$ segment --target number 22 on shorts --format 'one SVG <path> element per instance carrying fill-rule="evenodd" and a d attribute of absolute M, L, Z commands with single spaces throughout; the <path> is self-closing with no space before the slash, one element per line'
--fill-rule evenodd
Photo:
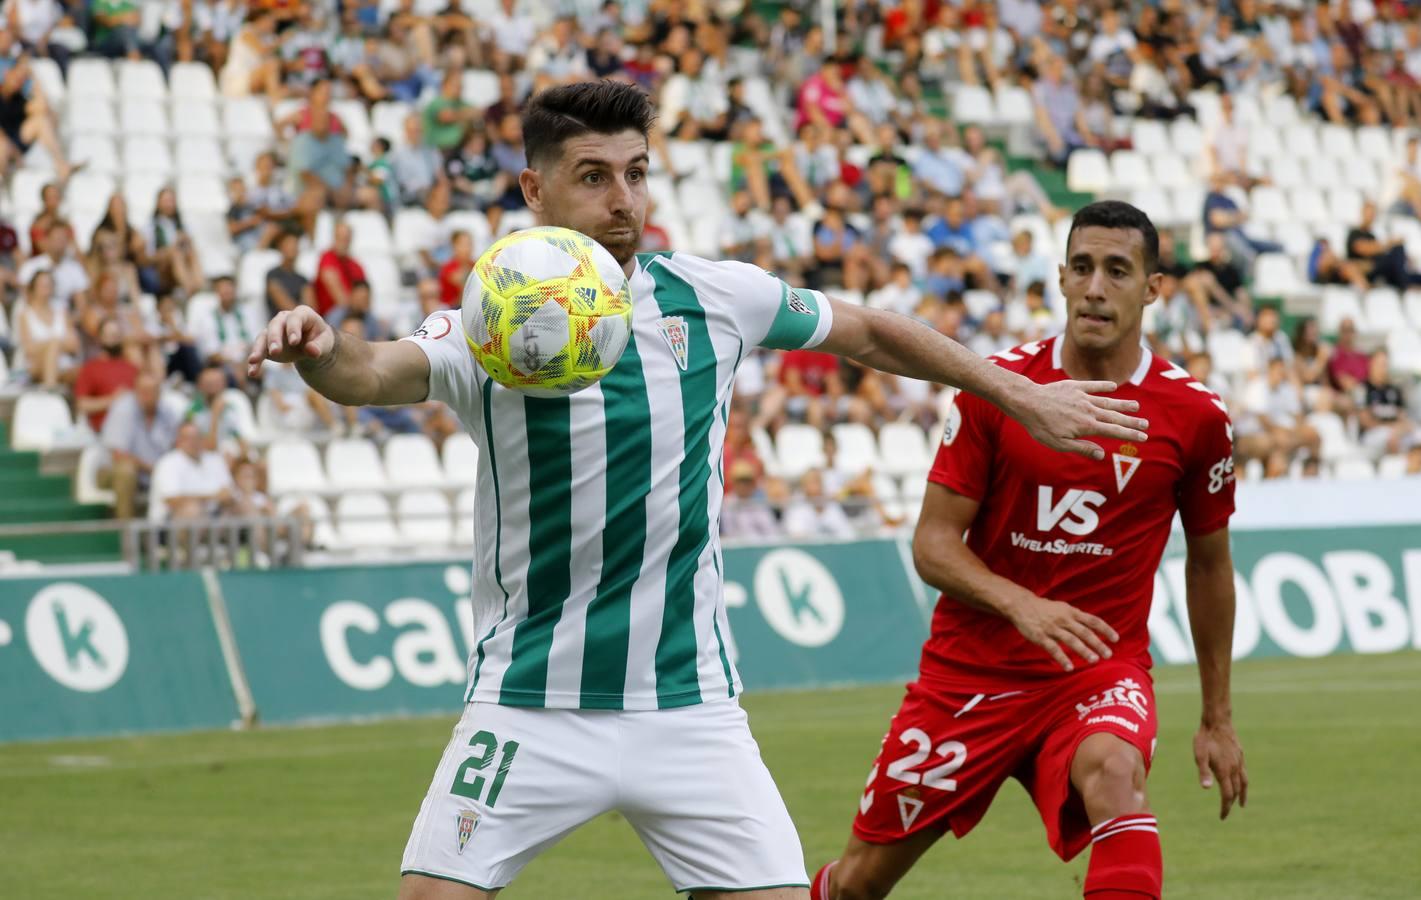
<path fill-rule="evenodd" d="M 450 789 L 452 793 L 477 801 L 481 799 L 487 778 L 481 774 L 472 774 L 486 771 L 499 750 L 499 741 L 491 731 L 481 730 L 472 736 L 468 744 L 474 752 L 460 764 L 456 772 Z M 518 741 L 508 741 L 502 745 L 502 752 L 485 801 L 487 807 L 494 808 L 519 747 Z"/>
<path fill-rule="evenodd" d="M 967 749 L 963 743 L 956 741 L 947 741 L 938 745 L 934 752 L 932 739 L 920 728 L 910 728 L 903 731 L 898 738 L 903 745 L 916 745 L 916 750 L 889 764 L 886 770 L 886 776 L 910 785 L 920 784 L 924 787 L 947 791 L 954 791 L 958 788 L 956 779 L 950 777 L 964 765 L 967 759 Z M 920 774 L 912 770 L 927 761 L 931 752 L 945 759 L 943 763 Z"/>

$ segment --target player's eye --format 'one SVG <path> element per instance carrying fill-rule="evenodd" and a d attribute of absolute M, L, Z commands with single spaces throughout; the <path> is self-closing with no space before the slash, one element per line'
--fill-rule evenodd
<path fill-rule="evenodd" d="M 1116 268 L 1111 273 L 1112 277 L 1118 280 L 1123 279 L 1128 275 L 1125 270 Z"/>
<path fill-rule="evenodd" d="M 598 184 L 601 180 L 601 174 L 597 172 L 590 172 L 583 176 L 583 181 L 588 184 Z"/>
<path fill-rule="evenodd" d="M 637 182 L 641 181 L 644 176 L 643 170 L 638 169 L 633 169 L 628 171 L 628 181 Z"/>

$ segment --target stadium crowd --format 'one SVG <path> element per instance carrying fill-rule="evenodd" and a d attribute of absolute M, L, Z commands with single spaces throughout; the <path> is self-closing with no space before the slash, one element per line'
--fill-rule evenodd
<path fill-rule="evenodd" d="M 269 366 L 260 381 L 248 381 L 242 360 L 268 314 L 309 303 L 339 327 L 372 339 L 406 334 L 430 311 L 457 304 L 471 263 L 496 236 L 531 222 L 516 180 L 524 164 L 518 112 L 531 92 L 585 78 L 629 78 L 659 99 L 646 250 L 680 248 L 755 263 L 793 282 L 919 318 L 986 356 L 1058 332 L 1065 322 L 1055 274 L 1071 204 L 1084 199 L 1057 189 L 1074 153 L 1129 151 L 1134 120 L 1197 120 L 1203 140 L 1195 174 L 1208 187 L 1189 221 L 1162 228 L 1162 294 L 1146 315 L 1147 341 L 1225 399 L 1233 416 L 1241 478 L 1345 476 L 1383 460 L 1383 474 L 1421 474 L 1417 371 L 1388 357 L 1385 338 L 1344 317 L 1333 334 L 1254 295 L 1255 265 L 1284 249 L 1251 221 L 1249 191 L 1271 181 L 1250 150 L 1250 126 L 1236 110 L 1284 98 L 1304 116 L 1343 126 L 1421 127 L 1421 8 L 1399 2 L 1183 2 L 865 0 L 840 4 L 833 43 L 817 18 L 818 4 L 648 0 L 313 2 L 298 0 L 5 0 L 0 40 L 0 158 L 8 202 L 0 208 L 0 343 L 13 389 L 53 391 L 73 401 L 78 438 L 108 448 L 99 483 L 116 491 L 116 515 L 179 518 L 270 511 L 262 453 L 251 439 L 251 409 L 266 433 L 329 438 L 424 433 L 437 446 L 461 429 L 440 404 L 386 410 L 337 408 L 309 390 L 290 367 Z M 903 521 L 925 462 L 892 478 L 860 467 L 862 440 L 907 422 L 933 433 L 951 397 L 934 387 L 861 370 L 822 353 L 756 351 L 741 369 L 726 441 L 726 536 L 841 536 Z M 125 171 L 81 138 L 79 80 L 94 77 L 93 58 L 154 61 L 172 85 L 211 82 L 209 105 L 256 99 L 266 119 L 226 144 L 224 196 L 194 201 L 170 179 L 149 196 L 114 186 L 95 214 L 73 214 L 102 173 Z M 1421 156 L 1409 139 L 1340 242 L 1315 234 L 1297 266 L 1314 285 L 1411 291 L 1421 274 L 1391 222 L 1421 215 Z M 1014 129 L 964 123 L 952 100 L 973 87 L 1026 102 Z M 784 466 L 783 435 L 808 448 L 809 468 Z M 704 164 L 714 169 L 714 202 L 690 208 L 707 182 Z M 221 212 L 220 234 L 196 224 Z M 172 134 L 187 134 L 175 105 Z"/>

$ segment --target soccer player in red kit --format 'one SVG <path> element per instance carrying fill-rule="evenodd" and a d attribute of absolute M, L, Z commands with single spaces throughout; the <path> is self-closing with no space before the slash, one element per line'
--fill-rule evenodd
<path fill-rule="evenodd" d="M 1083 894 L 1090 900 L 1159 899 L 1163 880 L 1160 841 L 1145 789 L 1157 731 L 1147 624 L 1154 577 L 1177 510 L 1187 541 L 1187 599 L 1204 701 L 1193 749 L 1203 787 L 1220 784 L 1222 819 L 1248 790 L 1242 752 L 1232 724 L 1229 681 L 1235 598 L 1227 523 L 1233 511 L 1232 430 L 1223 402 L 1179 367 L 1150 353 L 1141 343 L 1142 309 L 1158 296 L 1158 235 L 1146 215 L 1126 203 L 1107 201 L 1085 206 L 1073 219 L 1060 280 L 1069 313 L 1065 334 L 997 354 L 996 362 L 1043 384 L 1071 377 L 1118 383 L 1114 398 L 1135 400 L 1150 426 L 1148 442 L 1100 441 L 1104 460 L 1047 451 L 987 403 L 959 394 L 949 414 L 913 543 L 919 575 L 942 591 L 919 668 L 871 771 L 845 855 L 820 870 L 810 891 L 814 900 L 884 898 L 918 858 L 948 830 L 961 838 L 977 824 L 1007 777 L 1019 779 L 1039 810 L 1052 849 L 1065 860 L 1092 848 Z"/>

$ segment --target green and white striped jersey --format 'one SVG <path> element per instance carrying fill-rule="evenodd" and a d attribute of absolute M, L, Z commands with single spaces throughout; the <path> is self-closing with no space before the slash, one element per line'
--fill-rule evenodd
<path fill-rule="evenodd" d="M 755 346 L 790 349 L 818 346 L 830 329 L 833 314 L 823 294 L 791 287 L 757 267 L 737 262 L 715 262 L 679 253 L 640 255 L 631 279 L 633 334 L 619 363 L 598 384 L 565 398 L 535 399 L 493 383 L 471 356 L 457 310 L 432 314 L 412 337 L 431 361 L 430 398 L 445 402 L 457 413 L 480 449 L 476 489 L 473 609 L 476 645 L 471 652 L 466 700 L 532 707 L 640 710 L 683 706 L 738 694 L 740 681 L 729 657 L 718 529 L 723 493 L 722 448 L 736 367 Z"/>

